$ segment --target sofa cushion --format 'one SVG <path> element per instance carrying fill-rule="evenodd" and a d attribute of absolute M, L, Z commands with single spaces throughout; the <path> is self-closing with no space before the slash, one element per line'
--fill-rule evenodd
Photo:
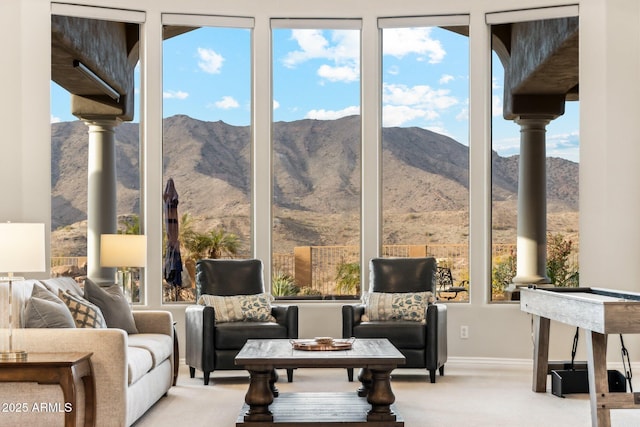
<path fill-rule="evenodd" d="M 56 277 L 45 279 L 40 281 L 47 289 L 56 295 L 58 295 L 60 289 L 67 291 L 73 295 L 82 296 L 83 292 L 80 286 L 73 278 L 69 277 Z"/>
<path fill-rule="evenodd" d="M 173 340 L 170 336 L 165 334 L 143 333 L 128 336 L 128 346 L 143 349 L 150 353 L 152 360 L 152 369 L 160 365 L 163 361 L 172 356 L 173 352 Z"/>
<path fill-rule="evenodd" d="M 275 318 L 271 315 L 271 305 L 272 295 L 265 293 L 249 295 L 221 296 L 204 294 L 199 297 L 198 304 L 210 306 L 214 308 L 216 322 L 256 321 L 257 322 L 276 322 Z"/>
<path fill-rule="evenodd" d="M 138 333 L 130 306 L 119 285 L 111 284 L 107 286 L 100 286 L 89 279 L 86 279 L 84 289 L 85 298 L 99 307 L 103 313 L 107 326 L 111 328 L 117 328 L 125 330 L 129 334 L 134 334 Z"/>
<path fill-rule="evenodd" d="M 362 299 L 365 305 L 365 313 L 363 316 L 363 321 L 380 321 L 401 320 L 423 322 L 425 319 L 426 308 L 429 302 L 433 302 L 433 293 L 428 292 L 421 292 L 392 293 L 372 292 L 364 293 Z"/>
<path fill-rule="evenodd" d="M 153 358 L 151 354 L 147 349 L 139 347 L 128 346 L 127 349 L 128 382 L 129 385 L 133 384 L 141 378 L 154 367 L 153 364 Z"/>
<path fill-rule="evenodd" d="M 34 284 L 31 296 L 25 305 L 24 318 L 24 326 L 27 328 L 76 328 L 75 321 L 65 303 L 59 298 L 44 287 L 38 284 Z"/>
<path fill-rule="evenodd" d="M 60 290 L 58 295 L 67 306 L 78 328 L 106 328 L 107 325 L 99 307 L 79 296 L 73 295 L 66 291 Z"/>

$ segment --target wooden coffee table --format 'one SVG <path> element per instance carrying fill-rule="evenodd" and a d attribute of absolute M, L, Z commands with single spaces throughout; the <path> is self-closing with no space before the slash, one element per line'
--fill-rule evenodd
<path fill-rule="evenodd" d="M 248 340 L 235 359 L 235 364 L 243 367 L 250 372 L 250 385 L 245 397 L 245 405 L 236 425 L 247 427 L 277 424 L 283 427 L 290 427 L 302 425 L 311 426 L 351 425 L 356 426 L 389 426 L 398 427 L 405 425 L 393 407 L 395 399 L 390 382 L 390 374 L 397 366 L 405 363 L 405 357 L 386 339 L 356 339 L 351 350 L 323 351 L 310 351 L 294 349 L 290 340 L 284 339 L 269 340 Z M 291 393 L 279 395 L 275 385 L 277 378 L 274 368 L 363 368 L 358 378 L 363 385 L 356 393 Z"/>

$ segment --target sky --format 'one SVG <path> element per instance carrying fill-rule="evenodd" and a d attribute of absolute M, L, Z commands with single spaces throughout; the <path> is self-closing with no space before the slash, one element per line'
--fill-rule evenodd
<path fill-rule="evenodd" d="M 383 93 L 383 126 L 420 127 L 449 136 L 468 146 L 469 63 L 468 38 L 436 27 L 383 29 L 382 89 Z M 251 73 L 250 66 L 251 34 L 249 30 L 228 28 L 202 28 L 165 41 L 163 51 L 163 117 L 183 114 L 205 121 L 223 121 L 232 125 L 243 126 L 250 124 Z M 273 82 L 273 116 L 275 121 L 290 121 L 308 118 L 326 120 L 357 114 L 360 110 L 360 32 L 356 30 L 306 30 L 274 29 L 272 58 Z M 492 84 L 492 131 L 493 147 L 502 157 L 519 153 L 519 126 L 502 118 L 503 73 L 501 65 L 494 54 Z M 551 122 L 547 129 L 547 156 L 560 157 L 578 162 L 579 102 L 567 102 L 565 115 Z M 69 112 L 69 94 L 52 82 L 51 122 L 76 120 Z M 136 92 L 139 93 L 139 70 L 136 68 Z"/>

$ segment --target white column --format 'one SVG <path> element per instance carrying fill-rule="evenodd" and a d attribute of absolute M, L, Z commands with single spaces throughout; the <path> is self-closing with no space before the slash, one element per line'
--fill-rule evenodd
<path fill-rule="evenodd" d="M 521 135 L 519 167 L 517 232 L 517 273 L 513 280 L 515 284 L 538 283 L 549 283 L 550 279 L 546 275 L 546 146 L 546 126 L 549 122 L 550 118 L 520 118 L 515 121 L 521 126 Z"/>
<path fill-rule="evenodd" d="M 116 177 L 115 128 L 121 121 L 115 120 L 84 120 L 89 128 L 88 172 L 87 205 L 87 276 L 98 282 L 105 282 L 114 281 L 115 268 L 100 268 L 100 234 L 115 234 L 117 230 L 116 189 Z"/>

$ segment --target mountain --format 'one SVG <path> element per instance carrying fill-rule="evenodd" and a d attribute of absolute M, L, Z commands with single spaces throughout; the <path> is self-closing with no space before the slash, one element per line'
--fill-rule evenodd
<path fill-rule="evenodd" d="M 360 209 L 360 117 L 353 116 L 334 120 L 304 120 L 274 123 L 273 189 L 275 226 L 283 234 L 281 245 L 286 246 L 285 241 L 303 243 L 342 244 L 359 239 L 351 227 L 344 227 L 344 222 L 357 217 Z M 387 241 L 424 241 L 425 233 L 431 242 L 458 243 L 466 238 L 468 218 L 469 182 L 469 152 L 467 147 L 448 137 L 420 128 L 384 128 L 383 133 L 383 160 L 385 226 L 397 230 L 386 237 Z M 241 235 L 247 235 L 250 226 L 248 217 L 251 182 L 250 128 L 234 126 L 221 122 L 204 122 L 182 115 L 164 119 L 163 169 L 165 178 L 173 177 L 180 197 L 179 214 L 188 212 L 211 227 L 219 224 Z M 88 129 L 81 121 L 52 124 L 52 230 L 70 240 L 65 245 L 60 238 L 59 247 L 66 249 L 83 241 L 61 231 L 81 228 L 86 216 Z M 139 213 L 139 185 L 138 124 L 125 122 L 116 128 L 118 215 Z M 578 189 L 578 164 L 559 158 L 547 158 L 549 214 L 559 217 L 557 228 L 566 232 L 577 231 Z M 494 152 L 492 156 L 494 210 L 493 227 L 506 235 L 514 236 L 517 203 L 518 157 L 501 157 Z M 318 227 L 325 227 L 325 241 L 318 242 Z M 335 231 L 335 237 L 326 237 L 326 229 Z M 550 228 L 556 227 L 552 217 Z"/>

